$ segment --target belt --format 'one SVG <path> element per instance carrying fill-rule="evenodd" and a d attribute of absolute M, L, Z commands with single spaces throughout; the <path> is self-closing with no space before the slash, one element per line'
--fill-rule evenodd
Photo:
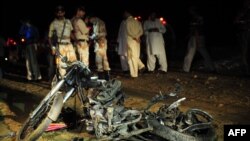
<path fill-rule="evenodd" d="M 66 45 L 71 44 L 68 42 L 61 42 L 57 44 Z"/>
<path fill-rule="evenodd" d="M 81 42 L 87 42 L 87 40 L 83 39 L 79 39 L 76 41 Z"/>

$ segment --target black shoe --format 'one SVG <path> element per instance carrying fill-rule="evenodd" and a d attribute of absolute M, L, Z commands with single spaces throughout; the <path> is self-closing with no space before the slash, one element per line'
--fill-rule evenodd
<path fill-rule="evenodd" d="M 98 79 L 105 79 L 105 77 L 104 72 L 98 72 Z"/>
<path fill-rule="evenodd" d="M 106 81 L 109 81 L 110 79 L 110 71 L 104 71 L 104 77 Z"/>
<path fill-rule="evenodd" d="M 157 73 L 162 74 L 166 74 L 167 72 L 162 70 L 158 70 Z"/>
<path fill-rule="evenodd" d="M 130 75 L 130 71 L 123 71 L 123 72 L 122 76 L 125 77 L 129 77 Z"/>
<path fill-rule="evenodd" d="M 127 71 L 123 71 L 123 75 L 124 73 L 125 75 L 130 73 L 129 72 L 127 69 Z"/>
<path fill-rule="evenodd" d="M 154 71 L 148 71 L 150 70 L 146 71 L 146 73 L 150 74 L 154 74 L 156 72 Z"/>
<path fill-rule="evenodd" d="M 132 80 L 135 80 L 139 77 L 131 77 Z"/>
<path fill-rule="evenodd" d="M 141 74 L 143 74 L 146 70 L 146 68 L 144 67 L 140 69 L 139 72 Z"/>

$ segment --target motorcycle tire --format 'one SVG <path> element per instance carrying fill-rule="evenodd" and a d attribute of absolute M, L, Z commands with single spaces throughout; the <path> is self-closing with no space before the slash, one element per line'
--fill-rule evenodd
<path fill-rule="evenodd" d="M 156 120 L 150 120 L 149 123 L 153 128 L 154 130 L 150 133 L 152 133 L 165 139 L 169 141 L 203 141 L 215 141 L 217 137 L 215 131 L 212 127 L 208 129 L 206 129 L 207 131 L 202 134 L 198 135 L 199 136 L 194 136 L 187 134 L 179 132 L 167 126 L 165 126 L 161 124 Z"/>
<path fill-rule="evenodd" d="M 54 117 L 58 117 L 60 113 L 58 110 L 60 110 L 61 111 L 63 103 L 63 98 L 62 94 L 56 94 L 52 100 L 50 100 L 50 102 L 44 104 L 39 110 L 36 115 L 35 114 L 33 118 L 29 117 L 24 123 L 18 133 L 17 136 L 16 140 L 19 141 L 33 141 L 37 140 L 48 127 L 53 120 L 48 116 L 52 114 L 56 114 L 58 115 L 53 115 Z"/>

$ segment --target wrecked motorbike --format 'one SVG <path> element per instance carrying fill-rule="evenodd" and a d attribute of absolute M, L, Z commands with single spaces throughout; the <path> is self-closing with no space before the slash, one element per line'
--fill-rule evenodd
<path fill-rule="evenodd" d="M 145 109 L 140 110 L 128 108 L 124 106 L 124 94 L 122 90 L 122 86 L 120 81 L 116 80 L 105 81 L 91 75 L 89 68 L 79 61 L 76 61 L 71 63 L 67 63 L 67 72 L 65 76 L 54 84 L 51 90 L 29 116 L 18 133 L 17 137 L 17 141 L 32 141 L 38 139 L 53 121 L 57 121 L 64 105 L 72 96 L 77 96 L 81 104 L 81 115 L 78 123 L 83 123 L 87 130 L 95 133 L 97 140 L 129 140 L 140 141 L 159 140 L 182 141 L 192 141 L 215 140 L 215 132 L 212 126 L 212 116 L 202 110 L 196 109 L 191 109 L 186 112 L 182 112 L 179 108 L 180 103 L 186 99 L 182 98 L 171 104 L 165 104 L 162 106 L 155 112 L 150 111 L 150 108 L 155 104 L 166 99 L 174 93 L 167 95 L 159 94 L 152 98 Z M 93 88 L 90 94 L 86 93 L 85 89 Z"/>
<path fill-rule="evenodd" d="M 145 116 L 146 119 L 149 125 L 153 127 L 153 130 L 149 133 L 159 136 L 164 139 L 166 140 L 173 141 L 212 141 L 216 140 L 216 134 L 214 128 L 212 124 L 213 119 L 211 115 L 210 115 L 206 112 L 199 109 L 195 109 L 195 108 L 190 109 L 185 112 L 181 111 L 179 108 L 180 103 L 186 99 L 185 97 L 180 99 L 179 99 L 171 104 L 165 104 L 160 107 L 157 112 L 149 112 L 148 109 L 153 105 L 159 101 L 164 99 L 168 97 L 168 95 L 156 95 L 150 102 L 148 107 L 144 110 Z"/>
<path fill-rule="evenodd" d="M 97 79 L 97 77 L 92 77 L 91 72 L 88 67 L 79 61 L 76 61 L 71 63 L 67 63 L 67 71 L 66 75 L 55 84 L 50 91 L 30 115 L 23 125 L 18 133 L 17 138 L 18 141 L 26 140 L 34 140 L 38 139 L 47 128 L 52 121 L 56 121 L 58 117 L 61 112 L 63 105 L 72 95 L 76 94 L 82 103 L 85 104 L 87 100 L 87 95 L 83 93 L 85 88 L 103 87 L 103 89 L 109 89 L 108 87 L 119 84 L 114 81 L 110 81 L 110 82 L 104 85 L 105 81 Z"/>
<path fill-rule="evenodd" d="M 159 94 L 152 98 L 148 105 L 145 109 L 141 110 L 133 110 L 122 105 L 114 105 L 107 107 L 103 107 L 97 102 L 94 101 L 95 105 L 96 106 L 90 107 L 91 118 L 91 122 L 98 140 L 119 140 L 142 141 L 160 141 L 164 140 L 169 141 L 211 141 L 216 140 L 216 134 L 212 124 L 213 117 L 206 112 L 199 109 L 190 109 L 186 112 L 182 112 L 179 108 L 180 103 L 187 98 L 182 98 L 176 101 L 171 104 L 164 104 L 155 112 L 150 111 L 150 108 L 157 103 L 166 99 L 171 96 L 167 95 Z"/>

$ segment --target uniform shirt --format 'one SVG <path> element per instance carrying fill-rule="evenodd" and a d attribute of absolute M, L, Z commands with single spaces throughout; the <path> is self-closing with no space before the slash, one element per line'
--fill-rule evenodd
<path fill-rule="evenodd" d="M 30 24 L 26 24 L 28 23 L 24 24 L 21 26 L 21 27 L 19 32 L 20 36 L 26 39 L 26 43 L 32 43 L 37 41 L 39 37 L 38 29 L 34 26 Z"/>
<path fill-rule="evenodd" d="M 77 40 L 81 39 L 88 40 L 89 30 L 89 29 L 86 25 L 84 21 L 80 18 L 76 18 L 75 16 L 72 20 L 72 24 L 74 29 L 74 34 Z"/>
<path fill-rule="evenodd" d="M 198 33 L 200 35 L 204 34 L 203 33 L 203 23 L 204 25 L 203 17 L 198 15 L 195 15 L 197 16 L 193 16 L 191 19 L 190 24 L 190 34 L 192 35 L 196 35 Z"/>
<path fill-rule="evenodd" d="M 102 37 L 106 37 L 107 33 L 106 28 L 104 21 L 100 20 L 102 19 L 96 18 L 95 17 L 93 24 L 93 29 L 94 37 L 91 37 L 97 39 L 98 39 Z"/>
<path fill-rule="evenodd" d="M 250 31 L 250 7 L 249 7 L 245 9 L 238 15 L 237 20 L 238 27 L 237 27 L 239 31 Z"/>
<path fill-rule="evenodd" d="M 72 25 L 70 21 L 71 20 L 66 19 L 62 20 L 55 19 L 50 25 L 49 29 L 49 33 L 48 37 L 51 38 L 53 34 L 53 31 L 57 31 L 56 32 L 58 38 L 58 42 L 70 42 L 70 38 L 71 32 L 73 29 Z M 64 25 L 64 21 L 65 23 L 65 28 L 63 34 L 62 36 L 62 33 Z"/>

